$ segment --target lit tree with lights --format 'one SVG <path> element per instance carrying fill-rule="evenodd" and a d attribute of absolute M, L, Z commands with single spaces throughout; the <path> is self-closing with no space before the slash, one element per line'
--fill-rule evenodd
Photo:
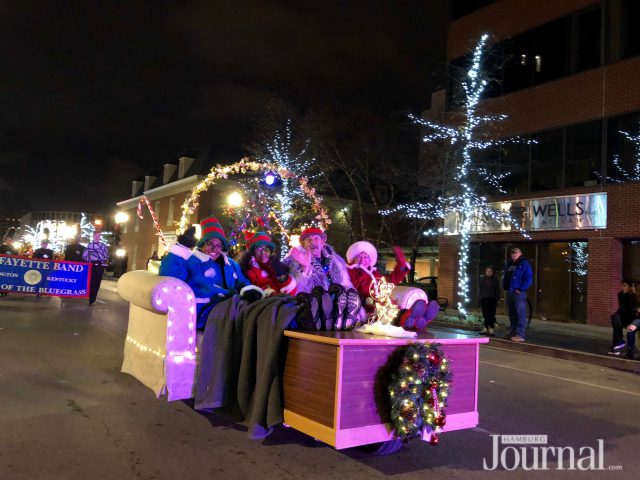
<path fill-rule="evenodd" d="M 607 180 L 613 183 L 622 183 L 632 181 L 640 181 L 640 129 L 638 135 L 633 135 L 625 131 L 618 131 L 625 139 L 633 144 L 635 148 L 635 158 L 631 173 L 621 164 L 620 156 L 616 154 L 613 158 L 613 164 L 616 176 L 612 177 L 607 177 Z"/>
<path fill-rule="evenodd" d="M 48 241 L 50 248 L 57 252 L 62 252 L 68 244 L 69 239 L 78 236 L 81 242 L 86 244 L 91 241 L 95 227 L 93 223 L 89 221 L 85 214 L 81 212 L 81 219 L 79 224 L 69 225 L 65 221 L 47 220 L 41 221 L 34 227 L 27 225 L 25 228 L 26 232 L 22 239 L 27 243 L 37 246 L 44 240 Z M 101 236 L 101 242 L 108 246 L 109 244 L 105 237 L 107 237 L 112 233 L 104 231 Z"/>
<path fill-rule="evenodd" d="M 400 205 L 380 213 L 387 215 L 399 212 L 410 218 L 428 220 L 435 220 L 453 216 L 456 218 L 456 227 L 452 229 L 445 227 L 436 228 L 425 231 L 425 235 L 437 235 L 445 233 L 460 235 L 458 270 L 458 310 L 461 315 L 466 315 L 469 301 L 469 280 L 468 269 L 471 234 L 473 225 L 481 219 L 488 219 L 503 225 L 510 224 L 512 228 L 527 236 L 522 227 L 509 211 L 500 210 L 490 206 L 484 194 L 484 190 L 493 189 L 501 193 L 506 193 L 501 183 L 509 173 L 497 173 L 486 167 L 476 160 L 474 154 L 479 151 L 511 143 L 529 143 L 521 138 L 497 139 L 488 138 L 487 132 L 494 124 L 505 119 L 506 115 L 483 115 L 479 113 L 479 104 L 489 81 L 482 60 L 487 47 L 488 34 L 481 37 L 474 51 L 471 67 L 462 82 L 464 94 L 464 102 L 462 106 L 463 120 L 458 127 L 437 124 L 410 114 L 411 120 L 420 125 L 428 132 L 423 138 L 423 142 L 448 142 L 454 150 L 453 167 L 455 181 L 452 188 L 435 201 Z"/>
<path fill-rule="evenodd" d="M 313 159 L 306 159 L 309 142 L 308 138 L 296 154 L 294 150 L 292 139 L 291 119 L 287 119 L 284 128 L 284 132 L 280 130 L 276 130 L 272 141 L 264 143 L 267 155 L 259 159 L 265 163 L 274 164 L 291 172 L 298 177 L 309 176 L 309 171 L 313 164 Z M 297 182 L 287 179 L 281 179 L 281 186 L 279 192 L 275 195 L 279 206 L 279 215 L 283 224 L 287 229 L 291 228 L 292 220 L 294 213 L 294 207 L 295 199 L 303 197 Z M 287 246 L 283 245 L 282 255 L 286 254 Z"/>

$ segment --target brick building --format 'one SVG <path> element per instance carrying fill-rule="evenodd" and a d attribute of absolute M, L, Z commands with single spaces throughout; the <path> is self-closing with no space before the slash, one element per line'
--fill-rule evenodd
<path fill-rule="evenodd" d="M 452 80 L 448 90 L 448 109 L 454 100 L 455 71 L 466 66 L 475 41 L 485 32 L 490 34 L 497 69 L 481 107 L 488 113 L 504 113 L 509 117 L 501 126 L 501 137 L 518 135 L 537 141 L 532 145 L 512 145 L 485 154 L 502 171 L 511 172 L 507 186 L 508 194 L 492 199 L 517 210 L 529 224 L 530 240 L 506 229 L 479 227 L 472 240 L 470 272 L 474 305 L 477 301 L 474 285 L 487 263 L 495 265 L 501 273 L 510 246 L 518 245 L 534 267 L 534 284 L 528 293 L 535 314 L 550 319 L 608 325 L 610 314 L 618 307 L 616 294 L 622 277 L 640 278 L 640 225 L 635 214 L 636 199 L 640 197 L 640 183 L 627 181 L 618 166 L 632 174 L 640 156 L 640 150 L 622 132 L 640 136 L 640 30 L 633 23 L 640 15 L 640 2 L 633 0 L 565 0 L 561 2 L 541 2 L 533 0 L 453 1 L 453 15 L 448 36 L 447 58 Z M 445 236 L 440 239 L 439 294 L 454 301 L 457 282 L 457 236 Z M 588 256 L 585 273 L 576 264 L 585 251 Z M 594 205 L 587 213 L 584 206 Z"/>

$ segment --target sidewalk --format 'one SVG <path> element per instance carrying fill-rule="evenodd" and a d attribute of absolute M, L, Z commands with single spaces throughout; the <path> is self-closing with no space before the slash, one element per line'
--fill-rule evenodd
<path fill-rule="evenodd" d="M 556 358 L 576 361 L 593 364 L 605 367 L 640 373 L 640 360 L 629 360 L 623 357 L 627 349 L 622 350 L 621 357 L 607 355 L 611 342 L 611 328 L 590 325 L 556 322 L 533 319 L 526 334 L 526 341 L 522 343 L 512 342 L 501 338 L 508 332 L 509 321 L 507 316 L 497 315 L 499 326 L 494 337 L 490 337 L 489 347 L 537 354 Z M 436 319 L 431 325 L 439 329 L 456 330 L 463 330 L 479 332 L 480 328 L 471 327 L 467 328 L 442 322 Z M 636 351 L 636 358 L 640 359 L 640 352 Z"/>

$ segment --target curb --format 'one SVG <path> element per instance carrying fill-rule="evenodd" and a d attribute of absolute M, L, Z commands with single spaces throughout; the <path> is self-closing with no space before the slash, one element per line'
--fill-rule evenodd
<path fill-rule="evenodd" d="M 489 342 L 486 346 L 490 348 L 530 353 L 559 359 L 580 362 L 640 374 L 640 362 L 636 360 L 630 360 L 625 358 L 613 357 L 554 347 L 550 347 L 524 342 L 513 342 L 509 340 L 490 338 Z"/>
<path fill-rule="evenodd" d="M 488 344 L 482 346 L 495 349 L 523 352 L 560 359 L 573 361 L 640 374 L 640 361 L 617 357 L 572 350 L 556 347 L 552 347 L 526 342 L 515 342 L 494 337 L 487 337 L 490 339 Z M 466 326 L 442 322 L 433 321 L 430 325 L 437 328 L 463 330 L 472 333 L 477 333 L 479 330 L 475 327 Z"/>

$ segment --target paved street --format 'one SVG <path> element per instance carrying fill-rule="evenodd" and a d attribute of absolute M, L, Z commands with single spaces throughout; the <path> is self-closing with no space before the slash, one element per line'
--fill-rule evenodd
<path fill-rule="evenodd" d="M 284 426 L 261 444 L 248 439 L 244 429 L 215 416 L 196 413 L 187 403 L 158 400 L 132 377 L 119 373 L 128 307 L 116 296 L 114 283 L 106 281 L 95 306 L 89 308 L 84 300 L 61 300 L 57 298 L 0 297 L 0 480 L 89 479 L 259 478 L 266 479 L 332 478 L 367 479 L 390 477 L 401 479 L 442 478 L 539 478 L 550 475 L 559 478 L 628 478 L 640 472 L 640 461 L 636 446 L 640 443 L 640 376 L 580 363 L 483 347 L 481 355 L 479 400 L 481 421 L 479 428 L 443 435 L 437 448 L 415 440 L 395 455 L 376 458 L 357 448 L 339 452 Z M 605 469 L 612 465 L 615 470 L 600 472 L 556 471 L 556 461 L 550 456 L 549 472 L 508 471 L 499 466 L 496 471 L 483 471 L 483 459 L 492 466 L 492 434 L 547 434 L 549 446 L 574 447 L 577 455 L 580 447 L 597 447 L 597 439 L 603 439 Z"/>

